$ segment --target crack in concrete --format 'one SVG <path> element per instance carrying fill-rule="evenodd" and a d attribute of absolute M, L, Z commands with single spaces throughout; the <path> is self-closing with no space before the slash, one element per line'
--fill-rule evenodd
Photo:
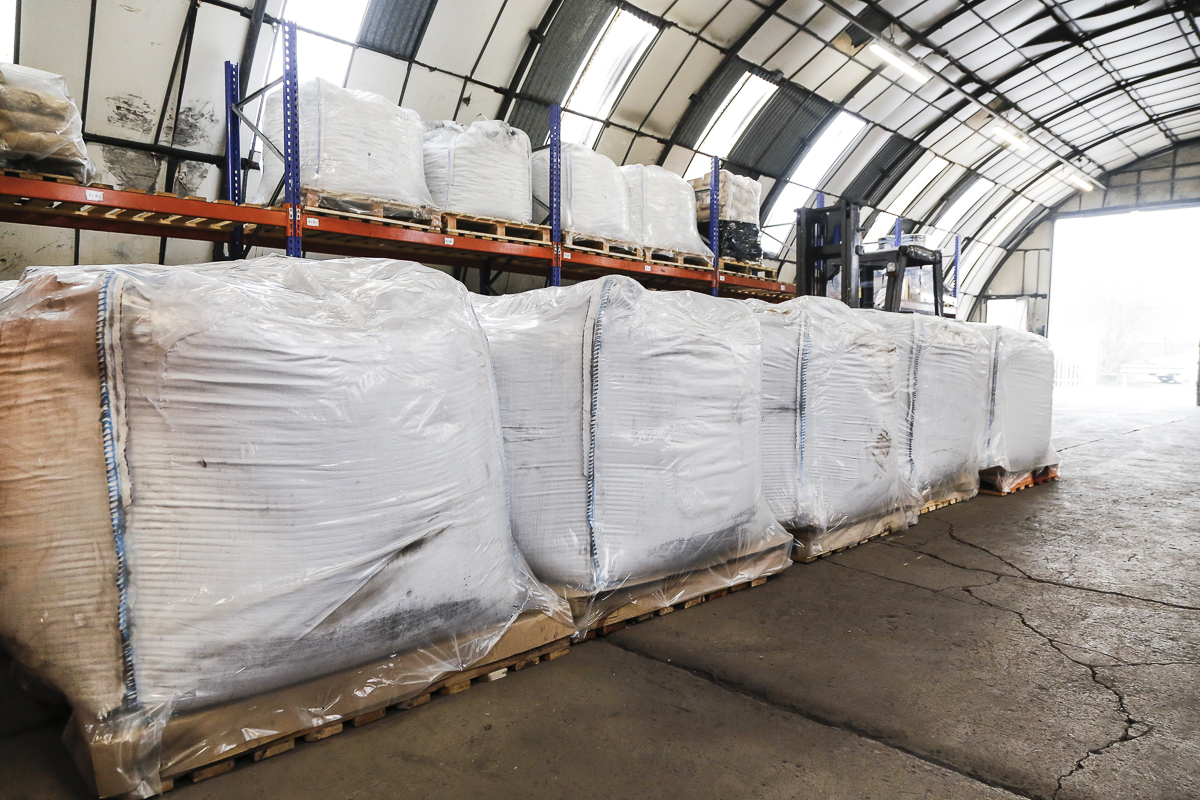
<path fill-rule="evenodd" d="M 1122 598 L 1187 611 L 1200 611 L 1200 606 L 1193 606 L 1127 594 L 1113 590 L 1106 590 L 1036 577 L 998 554 L 980 545 L 961 538 L 955 534 L 953 524 L 945 520 L 931 519 L 930 522 L 941 522 L 947 526 L 947 534 L 953 540 L 968 547 L 976 549 L 996 559 L 1018 573 L 1018 576 L 1004 576 L 1008 577 L 1019 577 L 1034 583 Z M 957 568 L 999 575 L 1004 574 L 980 567 L 966 567 L 916 547 L 911 547 L 900 542 L 893 540 L 885 543 L 935 558 Z"/>
<path fill-rule="evenodd" d="M 1041 800 L 1038 796 L 1021 787 L 978 774 L 947 761 L 913 750 L 879 735 L 849 723 L 839 722 L 787 702 L 782 702 L 763 692 L 750 689 L 723 678 L 710 670 L 687 666 L 659 658 L 616 641 L 611 636 L 593 641 L 608 645 L 661 665 L 681 671 L 723 690 L 762 704 L 781 712 L 797 716 L 825 727 L 846 732 L 909 756 L 928 764 L 957 774 L 984 785 L 1000 789 L 1028 800 Z"/>
<path fill-rule="evenodd" d="M 1092 682 L 1114 695 L 1117 711 L 1123 718 L 1124 728 L 1118 737 L 1098 747 L 1088 749 L 1074 764 L 1071 769 L 1057 778 L 1056 788 L 1050 800 L 1056 800 L 1063 789 L 1063 782 L 1084 768 L 1084 763 L 1094 756 L 1099 756 L 1118 744 L 1142 738 L 1155 729 L 1153 725 L 1132 716 L 1127 707 L 1125 695 L 1099 675 L 1099 669 L 1133 666 L 1108 653 L 1058 640 L 1040 630 L 1028 621 L 1023 613 L 980 597 L 972 590 L 996 584 L 1004 579 L 1021 580 L 1018 576 L 1006 575 L 988 570 L 958 565 L 932 554 L 894 542 L 887 543 L 914 552 L 918 552 L 964 571 L 991 574 L 996 579 L 988 583 L 965 585 L 948 589 L 959 589 L 985 606 L 1014 615 L 1024 627 L 1044 641 L 1066 660 L 1087 670 Z M 1063 650 L 1064 646 L 1097 653 L 1117 662 L 1113 667 L 1096 667 L 1074 658 Z M 858 572 L 924 590 L 960 602 L 966 602 L 944 593 L 946 589 L 936 590 L 834 561 L 835 565 Z M 953 535 L 953 524 L 947 523 L 951 538 L 984 551 L 1011 567 L 1027 580 L 1038 583 L 1050 583 L 1031 578 L 1021 569 L 982 547 L 964 541 Z"/>
<path fill-rule="evenodd" d="M 1101 437 L 1097 439 L 1070 445 L 1054 448 L 1058 452 L 1062 452 L 1095 443 L 1105 441 L 1138 432 L 1147 430 L 1165 425 L 1169 425 L 1188 420 L 1191 417 L 1186 417 L 1145 426 L 1143 427 Z"/>

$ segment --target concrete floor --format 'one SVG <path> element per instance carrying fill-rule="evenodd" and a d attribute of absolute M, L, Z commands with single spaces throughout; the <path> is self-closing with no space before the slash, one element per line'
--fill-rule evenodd
<path fill-rule="evenodd" d="M 182 785 L 169 796 L 178 800 L 275 797 L 570 798 L 1006 798 L 1195 798 L 1200 790 L 1200 411 L 1186 408 L 1114 409 L 1091 404 L 1060 407 L 1055 436 L 1064 460 L 1063 481 L 1002 498 L 983 497 L 924 516 L 917 527 L 809 565 L 797 565 L 762 587 L 655 620 L 576 647 L 565 657 L 384 720 L 198 785 Z M 87 795 L 58 739 L 63 711 L 29 700 L 10 684 L 0 683 L 0 798 L 79 798 Z"/>

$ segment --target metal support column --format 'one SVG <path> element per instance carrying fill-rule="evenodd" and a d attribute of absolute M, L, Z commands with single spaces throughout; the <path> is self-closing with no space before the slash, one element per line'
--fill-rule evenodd
<path fill-rule="evenodd" d="M 955 244 L 953 266 L 953 274 L 952 295 L 957 299 L 958 294 L 959 278 L 960 244 L 960 238 L 957 234 L 955 237 Z"/>
<path fill-rule="evenodd" d="M 709 197 L 709 236 L 710 248 L 713 254 L 713 272 L 712 283 L 710 291 L 712 296 L 718 296 L 720 280 L 720 237 L 719 215 L 720 183 L 720 158 L 712 155 Z"/>
<path fill-rule="evenodd" d="M 552 103 L 549 110 L 550 146 L 549 169 L 549 204 L 552 247 L 553 251 L 549 282 L 550 286 L 561 286 L 561 272 L 563 257 L 561 218 L 561 105 Z"/>
<path fill-rule="evenodd" d="M 285 181 L 284 204 L 287 215 L 287 236 L 286 251 L 288 256 L 300 257 L 302 253 L 300 162 L 299 146 L 300 128 L 298 106 L 297 33 L 295 23 L 284 21 L 282 25 L 283 44 L 283 127 L 284 177 Z"/>
<path fill-rule="evenodd" d="M 225 188 L 225 199 L 235 204 L 242 204 L 243 198 L 240 134 L 241 123 L 234 106 L 240 101 L 240 70 L 238 64 L 226 60 L 225 68 L 226 135 L 225 162 L 226 173 Z M 243 237 L 244 225 L 235 225 L 231 231 L 228 249 L 228 257 L 232 260 L 243 258 Z"/>

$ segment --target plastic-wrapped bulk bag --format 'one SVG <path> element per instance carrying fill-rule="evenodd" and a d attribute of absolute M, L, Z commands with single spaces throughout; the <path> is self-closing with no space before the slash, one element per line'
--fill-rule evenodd
<path fill-rule="evenodd" d="M 40 269 L 30 273 L 0 308 L 0 635 L 20 662 L 70 701 L 82 739 L 97 745 L 139 731 L 114 772 L 133 782 L 157 780 L 155 739 L 169 715 L 267 691 L 397 654 L 417 653 L 408 681 L 426 682 L 482 657 L 524 608 L 567 609 L 533 577 L 511 538 L 503 479 L 502 442 L 487 345 L 463 287 L 442 273 L 409 263 L 369 259 L 313 262 L 271 257 L 232 266 Z"/>
<path fill-rule="evenodd" d="M 633 597 L 674 591 L 670 578 L 716 568 L 743 557 L 770 551 L 772 572 L 787 566 L 791 537 L 775 524 L 761 496 L 759 440 L 761 405 L 761 334 L 752 312 L 744 304 L 690 292 L 650 292 L 628 277 L 612 276 L 575 285 L 505 296 L 472 298 L 489 341 L 499 391 L 514 536 L 537 576 L 571 599 L 577 626 L 584 629 Z"/>
<path fill-rule="evenodd" d="M 19 284 L 19 281 L 12 280 L 8 281 L 0 281 L 0 300 L 6 297 L 14 291 L 15 291 Z"/>
<path fill-rule="evenodd" d="M 0 161 L 9 166 L 43 172 L 69 175 L 84 183 L 90 182 L 94 169 L 82 137 L 82 123 L 80 113 L 68 90 L 66 80 L 60 75 L 14 64 L 0 64 Z"/>
<path fill-rule="evenodd" d="M 528 223 L 532 220 L 531 189 L 531 150 L 528 134 L 501 121 L 476 121 L 466 128 L 451 121 L 425 123 L 424 144 L 425 175 L 434 203 L 444 211 Z"/>
<path fill-rule="evenodd" d="M 871 318 L 855 313 L 839 301 L 819 297 L 802 297 L 775 305 L 749 300 L 763 330 L 763 492 L 776 519 L 795 534 L 797 555 L 807 560 L 887 531 L 903 529 L 920 504 L 918 496 L 906 479 L 907 454 L 902 447 L 906 426 L 900 388 L 908 371 L 890 334 Z"/>
<path fill-rule="evenodd" d="M 418 217 L 428 217 L 436 208 L 425 182 L 421 119 L 415 111 L 399 107 L 379 94 L 345 89 L 319 78 L 304 83 L 299 87 L 300 179 L 303 187 L 319 194 L 319 203 L 324 207 L 353 212 L 376 213 L 381 205 L 394 207 L 383 211 L 404 210 Z M 275 146 L 283 147 L 282 90 L 267 97 L 264 118 L 264 131 Z M 265 151 L 260 197 L 268 201 L 283 176 L 283 163 L 269 149 Z"/>
<path fill-rule="evenodd" d="M 907 367 L 903 388 L 908 428 L 903 444 L 907 452 L 909 480 L 921 496 L 924 505 L 969 499 L 979 491 L 979 470 L 985 458 L 988 397 L 991 371 L 990 346 L 974 325 L 927 315 L 868 311 L 857 312 L 884 326 L 891 334 Z"/>
<path fill-rule="evenodd" d="M 696 254 L 711 257 L 712 253 L 700 237 L 696 226 L 694 193 L 689 183 L 663 167 L 634 164 L 619 167 L 627 183 L 632 227 L 638 238 L 638 243 L 652 250 L 683 254 Z"/>
<path fill-rule="evenodd" d="M 997 325 L 973 326 L 986 337 L 991 347 L 991 373 L 987 423 L 987 443 L 984 467 L 989 469 L 989 478 L 1003 491 L 1010 491 L 1032 472 L 1044 467 L 1058 464 L 1058 456 L 1051 444 L 1051 430 L 1054 375 L 1054 356 L 1048 341 L 1037 334 Z"/>
<path fill-rule="evenodd" d="M 631 223 L 628 194 L 625 180 L 617 166 L 607 157 L 578 144 L 563 142 L 561 168 L 561 221 L 563 230 L 572 238 L 602 238 L 611 242 L 635 245 L 639 237 Z M 543 222 L 549 215 L 549 149 L 540 149 L 532 155 L 533 192 L 536 216 Z"/>

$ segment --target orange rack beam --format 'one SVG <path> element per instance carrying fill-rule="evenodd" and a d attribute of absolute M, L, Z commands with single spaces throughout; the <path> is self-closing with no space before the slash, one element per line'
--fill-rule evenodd
<path fill-rule="evenodd" d="M 235 225 L 244 225 L 247 239 L 257 230 L 255 244 L 267 247 L 283 247 L 287 219 L 285 210 L 157 193 L 121 190 L 102 185 L 82 186 L 68 179 L 9 172 L 0 176 L 0 221 L 15 223 L 123 233 L 148 236 L 226 242 Z M 336 255 L 390 257 L 454 267 L 480 268 L 547 276 L 553 255 L 551 245 L 447 233 L 416 223 L 346 215 L 305 207 L 301 224 L 305 251 Z M 712 270 L 671 265 L 565 247 L 563 277 L 581 280 L 608 274 L 627 274 L 656 289 L 689 289 L 707 293 L 711 284 Z M 795 285 L 723 272 L 720 277 L 723 295 L 779 301 L 795 296 Z"/>

